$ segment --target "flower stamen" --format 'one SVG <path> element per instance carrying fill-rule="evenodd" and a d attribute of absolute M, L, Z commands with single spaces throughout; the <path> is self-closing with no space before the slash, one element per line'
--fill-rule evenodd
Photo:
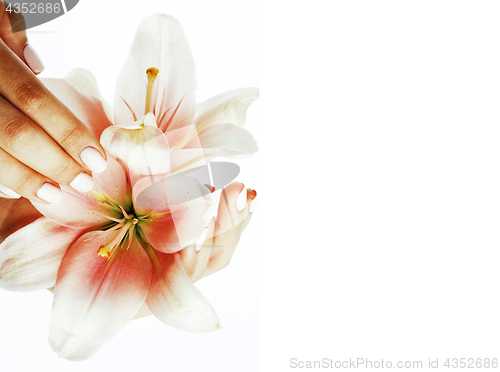
<path fill-rule="evenodd" d="M 147 68 L 146 72 L 148 80 L 147 91 L 145 110 L 144 114 L 146 114 L 150 112 L 154 112 L 151 106 L 152 102 L 152 97 L 154 85 L 154 83 L 156 79 L 159 72 L 160 71 L 156 68 L 152 67 L 148 69 Z"/>
<path fill-rule="evenodd" d="M 101 216 L 118 223 L 122 223 L 126 221 L 126 219 L 124 218 L 120 219 L 112 217 L 108 215 L 102 214 L 98 212 L 93 212 Z"/>
<path fill-rule="evenodd" d="M 137 117 L 135 113 L 130 106 L 125 100 L 124 98 L 120 96 L 120 97 L 128 108 L 132 114 L 135 122 L 136 120 L 137 122 Z"/>
<path fill-rule="evenodd" d="M 130 247 L 132 242 L 134 230 L 135 228 L 135 224 L 133 224 L 128 231 L 128 243 L 126 249 L 127 251 Z"/>
<path fill-rule="evenodd" d="M 183 96 L 176 107 L 174 111 L 169 119 L 165 124 L 161 126 L 160 130 L 166 133 L 167 130 L 170 124 L 174 118 L 184 98 L 184 96 Z"/>
<path fill-rule="evenodd" d="M 127 220 L 132 218 L 124 209 L 122 206 L 119 206 L 120 209 L 123 215 Z"/>
<path fill-rule="evenodd" d="M 102 245 L 97 252 L 97 254 L 101 257 L 110 259 L 109 258 L 113 251 L 122 241 L 125 236 L 129 230 L 130 226 L 132 226 L 132 222 L 129 222 L 123 226 L 122 227 L 120 231 L 111 242 L 105 245 Z"/>

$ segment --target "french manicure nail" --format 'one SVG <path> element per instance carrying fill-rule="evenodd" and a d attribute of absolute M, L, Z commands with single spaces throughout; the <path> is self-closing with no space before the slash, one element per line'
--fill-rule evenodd
<path fill-rule="evenodd" d="M 21 196 L 9 188 L 8 188 L 5 186 L 0 184 L 0 192 L 1 192 L 13 198 L 19 199 Z"/>
<path fill-rule="evenodd" d="M 258 199 L 257 195 L 250 203 L 249 212 L 252 213 L 253 213 L 256 207 L 257 203 L 257 197 Z"/>
<path fill-rule="evenodd" d="M 36 74 L 40 73 L 41 72 L 45 69 L 45 67 L 38 54 L 34 48 L 30 44 L 26 44 L 23 51 L 23 54 L 26 61 L 31 70 Z"/>
<path fill-rule="evenodd" d="M 41 199 L 49 203 L 53 204 L 57 203 L 62 199 L 63 195 L 61 190 L 57 187 L 49 183 L 44 183 L 41 188 L 37 191 L 36 195 Z"/>
<path fill-rule="evenodd" d="M 87 192 L 91 190 L 93 188 L 94 184 L 92 177 L 87 174 L 82 172 L 71 181 L 69 185 L 74 189 L 81 192 Z"/>
<path fill-rule="evenodd" d="M 85 164 L 92 172 L 97 174 L 101 173 L 106 169 L 107 165 L 106 161 L 99 151 L 92 147 L 87 147 L 82 151 L 80 155 L 81 159 Z"/>

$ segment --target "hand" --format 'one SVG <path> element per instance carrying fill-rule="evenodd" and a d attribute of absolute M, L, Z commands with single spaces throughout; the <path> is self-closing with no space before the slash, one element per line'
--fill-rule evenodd
<path fill-rule="evenodd" d="M 100 173 L 106 168 L 105 153 L 99 142 L 85 125 L 74 116 L 40 81 L 35 75 L 43 70 L 43 64 L 32 47 L 27 42 L 26 31 L 13 33 L 3 1 L 0 0 L 0 197 L 18 198 L 22 196 L 40 203 L 56 203 L 63 197 L 59 185 L 69 185 L 78 191 L 87 192 L 93 187 L 91 172 Z"/>

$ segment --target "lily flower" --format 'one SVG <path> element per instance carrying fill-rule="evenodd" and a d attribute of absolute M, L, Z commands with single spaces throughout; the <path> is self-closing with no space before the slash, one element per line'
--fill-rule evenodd
<path fill-rule="evenodd" d="M 8 290 L 25 291 L 55 288 L 48 343 L 59 356 L 72 360 L 88 359 L 107 343 L 132 319 L 147 310 L 167 325 L 189 332 L 208 332 L 220 329 L 220 322 L 213 308 L 192 283 L 219 270 L 228 264 L 244 229 L 250 221 L 256 191 L 247 188 L 245 208 L 238 212 L 235 200 L 246 187 L 237 181 L 225 187 L 218 208 L 214 188 L 183 171 L 190 170 L 217 156 L 240 157 L 254 153 L 258 149 L 251 134 L 243 128 L 247 108 L 257 97 L 257 89 L 243 89 L 223 94 L 197 105 L 194 98 L 195 78 L 193 60 L 182 28 L 175 18 L 164 15 L 155 15 L 147 18 L 140 24 L 130 54 L 117 84 L 114 115 L 100 96 L 94 77 L 87 71 L 75 70 L 64 79 L 45 79 L 45 84 L 60 99 L 99 137 L 107 152 L 108 166 L 104 172 L 93 176 L 95 187 L 90 193 L 81 193 L 62 185 L 63 197 L 60 203 L 45 205 L 33 203 L 37 213 L 29 213 L 28 224 L 8 236 L 0 246 L 0 287 Z"/>

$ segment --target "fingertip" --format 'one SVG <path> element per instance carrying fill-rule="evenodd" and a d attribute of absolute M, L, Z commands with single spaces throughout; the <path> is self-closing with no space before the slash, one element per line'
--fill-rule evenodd
<path fill-rule="evenodd" d="M 44 71 L 45 67 L 40 57 L 33 46 L 31 44 L 27 43 L 26 43 L 23 48 L 23 53 L 24 59 L 29 68 L 34 72 L 32 73 L 38 74 Z"/>
<path fill-rule="evenodd" d="M 24 17 L 21 13 L 9 12 L 4 12 L 3 16 L 0 21 L 0 37 L 9 48 L 26 64 L 25 58 L 23 53 L 25 45 L 28 43 L 28 40 L 26 32 L 26 26 L 25 22 Z"/>
<path fill-rule="evenodd" d="M 36 193 L 36 196 L 42 200 L 49 203 L 50 204 L 55 204 L 61 201 L 63 197 L 62 190 L 58 187 L 52 184 L 53 183 L 46 182 L 40 187 Z"/>
<path fill-rule="evenodd" d="M 87 147 L 81 152 L 80 157 L 82 161 L 93 173 L 98 174 L 103 172 L 107 167 L 107 158 L 103 157 L 102 153 L 93 147 Z"/>
<path fill-rule="evenodd" d="M 250 201 L 256 198 L 257 197 L 257 193 L 256 190 L 250 189 L 251 188 L 247 189 L 247 197 Z"/>
<path fill-rule="evenodd" d="M 257 204 L 258 204 L 257 194 L 255 192 L 255 195 L 253 199 L 251 199 L 249 207 L 249 213 L 251 214 L 253 213 L 255 209 Z"/>

